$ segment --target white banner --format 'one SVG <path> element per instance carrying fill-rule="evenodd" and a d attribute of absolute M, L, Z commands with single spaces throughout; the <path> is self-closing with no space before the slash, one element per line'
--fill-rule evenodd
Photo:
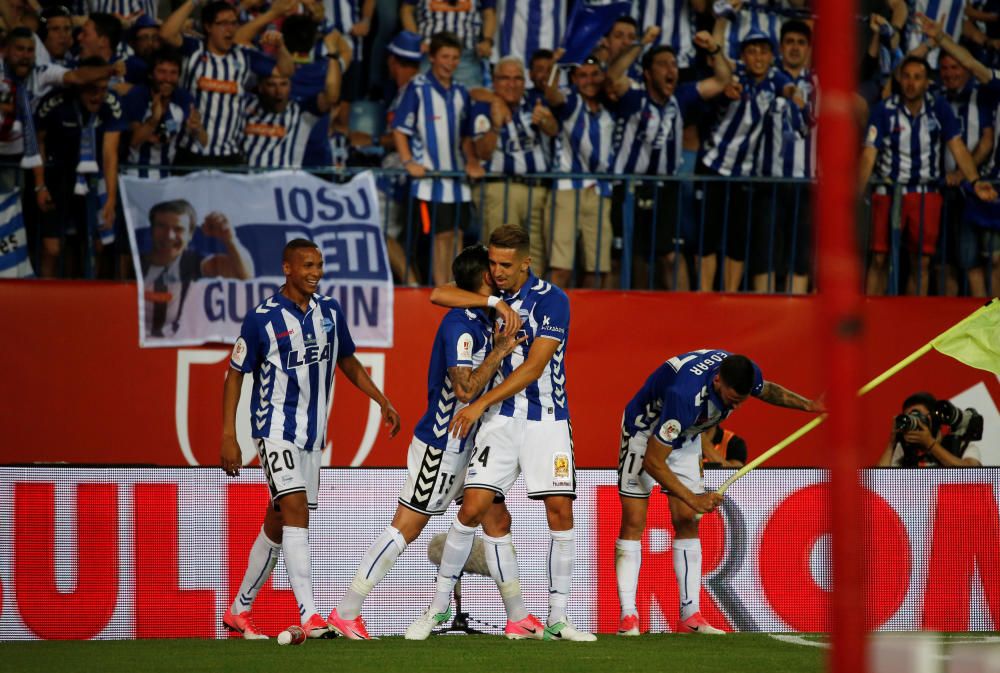
<path fill-rule="evenodd" d="M 280 255 L 286 242 L 296 238 L 310 239 L 318 245 L 324 257 L 324 278 L 319 292 L 337 298 L 345 312 L 353 338 L 360 347 L 392 347 L 393 288 L 372 173 L 362 173 L 346 184 L 333 184 L 301 171 L 283 171 L 257 175 L 236 175 L 209 171 L 161 181 L 121 176 L 122 197 L 138 284 L 140 344 L 145 347 L 172 346 L 235 341 L 246 312 L 276 293 L 284 281 Z"/>
<path fill-rule="evenodd" d="M 0 640 L 68 638 L 226 637 L 220 619 L 236 593 L 267 502 L 267 489 L 261 469 L 245 468 L 237 479 L 227 479 L 219 469 L 93 469 L 24 467 L 0 470 Z M 865 559 L 868 594 L 857 615 L 876 630 L 995 631 L 1000 623 L 1000 526 L 998 515 L 1000 469 L 883 469 L 864 472 L 865 512 L 858 546 Z M 700 609 L 709 622 L 728 631 L 829 631 L 830 566 L 828 524 L 831 515 L 829 491 L 821 470 L 756 470 L 729 489 L 722 510 L 700 520 L 704 578 Z M 317 511 L 310 514 L 311 555 L 316 603 L 324 617 L 341 599 L 367 547 L 391 521 L 405 469 L 323 469 Z M 617 629 L 618 611 L 614 562 L 620 510 L 613 470 L 580 470 L 575 505 L 576 558 L 568 613 L 579 627 L 607 633 Z M 435 592 L 435 568 L 427 559 L 427 544 L 434 534 L 446 531 L 456 512 L 454 505 L 446 515 L 434 518 L 365 602 L 363 613 L 372 635 L 399 634 L 426 609 Z M 662 631 L 676 628 L 679 607 L 672 560 L 672 531 L 666 498 L 656 493 L 651 499 L 637 599 L 643 630 Z M 526 606 L 544 620 L 548 597 L 547 558 L 550 542 L 542 503 L 528 500 L 520 480 L 507 497 Z M 298 611 L 281 561 L 254 605 L 255 623 L 272 635 L 298 619 Z M 463 606 L 480 629 L 495 633 L 504 625 L 503 604 L 490 578 L 470 576 L 463 579 Z M 716 488 L 732 471 L 707 470 L 706 485 Z"/>
<path fill-rule="evenodd" d="M 0 278 L 30 278 L 34 276 L 28 254 L 27 240 L 21 206 L 21 194 L 18 189 L 12 192 L 0 193 Z"/>

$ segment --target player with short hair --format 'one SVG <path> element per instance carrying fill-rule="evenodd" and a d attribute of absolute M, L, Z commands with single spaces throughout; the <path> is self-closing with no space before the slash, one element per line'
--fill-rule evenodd
<path fill-rule="evenodd" d="M 415 429 L 408 453 L 408 473 L 392 522 L 368 549 L 359 566 L 347 592 L 328 618 L 329 628 L 349 639 L 370 639 L 360 612 L 363 601 L 390 570 L 398 557 L 420 534 L 432 516 L 442 515 L 462 491 L 474 433 L 463 437 L 451 437 L 447 428 L 454 415 L 477 397 L 493 376 L 502 362 L 526 337 L 507 336 L 494 327 L 491 341 L 491 317 L 485 308 L 464 309 L 454 308 L 443 317 L 434 340 L 428 374 L 428 408 Z M 522 599 L 515 555 L 510 533 L 510 517 L 503 502 L 493 502 L 483 521 L 487 548 L 486 557 L 491 575 L 498 584 L 508 612 L 506 635 L 509 639 L 541 638 L 544 627 L 525 607 Z M 492 293 L 487 249 L 479 244 L 464 249 L 452 262 L 452 272 L 458 288 L 488 298 Z"/>
<path fill-rule="evenodd" d="M 298 603 L 303 628 L 312 639 L 328 632 L 327 621 L 316 612 L 312 589 L 308 532 L 309 510 L 316 510 L 320 467 L 336 364 L 348 380 L 380 406 L 382 417 L 393 438 L 399 430 L 400 418 L 388 399 L 378 389 L 357 357 L 344 313 L 336 299 L 319 294 L 319 284 L 323 276 L 323 257 L 316 243 L 302 238 L 290 241 L 283 250 L 284 284 L 277 293 L 247 313 L 232 353 L 224 389 L 221 464 L 227 475 L 237 476 L 243 459 L 236 437 L 235 419 L 244 374 L 253 373 L 254 389 L 251 405 L 252 433 L 272 498 L 265 514 L 263 527 L 251 549 L 247 570 L 236 597 L 222 619 L 226 627 L 250 639 L 267 638 L 252 622 L 252 602 L 276 565 L 279 551 L 283 553 L 289 580 Z"/>
<path fill-rule="evenodd" d="M 497 496 L 503 497 L 523 470 L 528 498 L 544 500 L 552 540 L 549 557 L 549 614 L 544 639 L 590 641 L 596 637 L 574 628 L 566 613 L 575 549 L 572 502 L 575 497 L 575 468 L 566 389 L 565 357 L 569 328 L 569 299 L 559 287 L 539 279 L 530 271 L 529 234 L 517 225 L 504 225 L 495 230 L 490 238 L 489 259 L 491 273 L 502 298 L 524 320 L 520 331 L 527 337 L 504 360 L 490 390 L 455 414 L 450 427 L 455 437 L 466 437 L 483 416 L 469 463 L 461 508 L 449 531 L 438 572 L 436 596 L 427 611 L 406 630 L 406 638 L 421 640 L 448 618 L 453 587 L 471 551 L 476 529 L 490 510 Z M 435 291 L 436 302 L 453 307 L 483 307 L 497 300 L 445 286 Z"/>
<path fill-rule="evenodd" d="M 725 633 L 709 624 L 700 613 L 701 569 L 701 546 L 698 534 L 698 515 L 713 511 L 722 501 L 722 495 L 704 490 L 700 434 L 720 424 L 750 396 L 778 406 L 818 413 L 824 411 L 822 402 L 805 398 L 763 378 L 759 367 L 745 356 L 717 349 L 703 349 L 672 357 L 654 371 L 626 406 L 623 416 L 618 472 L 622 512 L 620 534 L 616 544 L 616 571 L 621 609 L 619 636 L 637 636 L 640 632 L 636 593 L 642 556 L 641 541 L 646 522 L 648 499 L 657 482 L 668 496 L 674 532 L 673 561 L 680 596 L 680 623 L 677 630 L 686 633 L 719 634 Z"/>

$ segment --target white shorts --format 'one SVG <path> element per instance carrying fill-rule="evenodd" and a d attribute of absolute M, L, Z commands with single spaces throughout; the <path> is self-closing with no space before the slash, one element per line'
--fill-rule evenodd
<path fill-rule="evenodd" d="M 258 438 L 256 442 L 259 458 L 267 478 L 272 502 L 276 504 L 282 496 L 296 492 L 305 492 L 307 496 L 308 509 L 317 510 L 317 498 L 322 457 L 322 451 L 305 451 L 288 441 Z"/>
<path fill-rule="evenodd" d="M 622 496 L 637 498 L 648 498 L 656 482 L 642 467 L 649 437 L 649 432 L 640 432 L 633 436 L 626 434 L 623 427 L 622 432 L 618 468 L 618 490 Z M 683 485 L 697 495 L 705 492 L 704 485 L 700 434 L 686 441 L 682 446 L 671 451 L 667 459 L 667 464 Z"/>
<path fill-rule="evenodd" d="M 484 488 L 504 496 L 519 476 L 523 471 L 528 498 L 540 498 L 551 495 L 564 495 L 575 498 L 575 467 L 570 422 L 566 421 L 533 421 L 494 414 L 483 421 L 476 436 L 475 447 L 470 458 L 465 488 Z"/>
<path fill-rule="evenodd" d="M 431 516 L 444 514 L 453 500 L 458 499 L 462 491 L 469 459 L 469 452 L 456 453 L 433 447 L 414 437 L 409 445 L 407 462 L 408 466 L 408 474 L 398 500 L 400 504 L 419 513 Z"/>

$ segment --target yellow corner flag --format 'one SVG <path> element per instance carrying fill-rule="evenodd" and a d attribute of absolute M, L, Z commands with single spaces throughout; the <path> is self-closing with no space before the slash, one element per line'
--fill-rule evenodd
<path fill-rule="evenodd" d="M 1000 300 L 994 298 L 991 302 L 978 310 L 953 328 L 940 335 L 931 343 L 936 350 L 967 365 L 992 372 L 1000 376 Z"/>

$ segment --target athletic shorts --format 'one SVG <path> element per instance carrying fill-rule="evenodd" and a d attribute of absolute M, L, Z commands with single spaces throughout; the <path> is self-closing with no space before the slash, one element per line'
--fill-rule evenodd
<path fill-rule="evenodd" d="M 278 500 L 289 493 L 306 492 L 307 504 L 310 510 L 317 510 L 317 499 L 322 457 L 322 451 L 305 451 L 288 441 L 263 438 L 256 438 L 256 444 L 259 458 L 268 482 L 272 502 L 278 510 Z"/>
<path fill-rule="evenodd" d="M 433 447 L 414 437 L 409 445 L 407 462 L 408 466 L 408 474 L 398 500 L 401 505 L 422 514 L 433 516 L 445 513 L 452 501 L 459 500 L 465 480 L 469 457 L 469 452 L 457 453 Z"/>
<path fill-rule="evenodd" d="M 635 498 L 648 498 L 657 482 L 642 468 L 649 436 L 649 432 L 640 432 L 633 436 L 629 435 L 622 429 L 618 469 L 618 487 L 620 495 Z M 704 484 L 700 435 L 687 440 L 680 448 L 672 450 L 667 459 L 667 464 L 683 485 L 697 495 L 705 492 Z"/>
<path fill-rule="evenodd" d="M 903 194 L 900 213 L 900 227 L 903 232 L 904 242 L 908 251 L 916 253 L 918 249 L 925 255 L 931 255 L 936 251 L 940 228 L 941 212 L 943 200 L 941 193 L 931 192 L 922 193 L 915 192 Z M 871 250 L 876 253 L 890 253 L 890 222 L 893 199 L 891 195 L 881 194 L 873 194 L 871 198 L 872 210 L 872 231 Z"/>
<path fill-rule="evenodd" d="M 570 424 L 568 420 L 558 421 L 538 421 L 509 417 L 494 414 L 483 421 L 478 431 L 473 452 L 470 458 L 465 488 L 479 488 L 491 490 L 504 496 L 523 471 L 528 498 L 537 499 L 552 495 L 563 495 L 575 498 L 575 465 Z"/>

